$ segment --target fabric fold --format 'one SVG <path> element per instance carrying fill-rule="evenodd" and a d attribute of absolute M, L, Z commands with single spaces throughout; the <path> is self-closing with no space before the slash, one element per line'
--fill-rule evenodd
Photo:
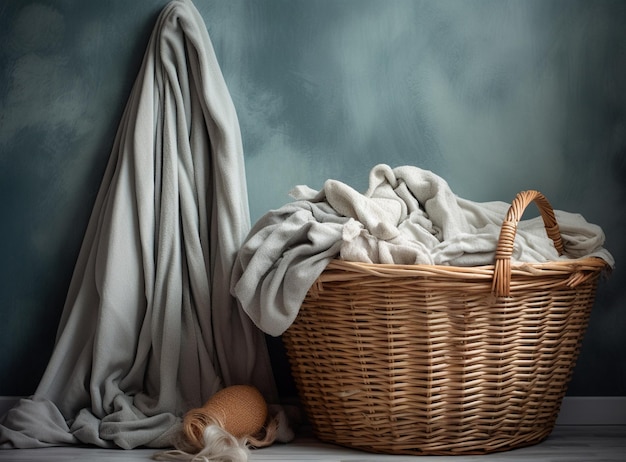
<path fill-rule="evenodd" d="M 297 186 L 291 193 L 296 201 L 263 215 L 253 227 L 243 245 L 233 269 L 231 292 L 240 300 L 245 311 L 261 330 L 275 337 L 283 333 L 295 319 L 308 290 L 333 258 L 366 263 L 478 266 L 493 264 L 501 226 L 510 204 L 498 201 L 478 203 L 456 196 L 445 180 L 434 173 L 414 166 L 391 167 L 381 163 L 370 170 L 368 191 L 361 194 L 348 185 L 335 180 L 327 180 L 322 190 L 316 191 L 305 186 Z M 610 266 L 614 265 L 613 256 L 603 247 L 605 235 L 600 227 L 587 222 L 581 215 L 555 210 L 565 249 L 565 255 L 559 256 L 539 217 L 519 222 L 512 259 L 518 262 L 539 262 L 595 256 L 604 259 Z"/>
<path fill-rule="evenodd" d="M 271 403 L 278 400 L 263 332 L 259 331 L 229 293 L 231 271 L 238 250 L 250 228 L 243 151 L 237 116 L 202 18 L 190 0 L 173 0 L 163 9 L 154 28 L 141 67 L 126 106 L 78 258 L 60 322 L 53 354 L 34 396 L 23 400 L 7 414 L 0 426 L 0 447 L 12 448 L 84 443 L 107 447 L 169 447 L 183 412 L 201 405 L 220 388 L 242 382 L 257 386 Z"/>

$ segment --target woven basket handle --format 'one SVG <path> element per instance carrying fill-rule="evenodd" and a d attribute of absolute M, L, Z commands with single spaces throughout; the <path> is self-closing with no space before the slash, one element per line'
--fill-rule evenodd
<path fill-rule="evenodd" d="M 514 241 L 518 224 L 527 206 L 534 201 L 542 217 L 547 234 L 552 240 L 559 255 L 563 254 L 563 244 L 553 208 L 544 195 L 534 189 L 518 193 L 511 205 L 502 224 L 495 256 L 495 266 L 492 287 L 492 292 L 497 296 L 509 296 L 511 280 L 511 259 L 513 252 Z"/>

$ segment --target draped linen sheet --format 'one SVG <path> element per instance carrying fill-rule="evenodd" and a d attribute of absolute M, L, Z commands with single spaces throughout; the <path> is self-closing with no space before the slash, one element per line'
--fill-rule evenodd
<path fill-rule="evenodd" d="M 264 337 L 229 294 L 230 273 L 237 252 L 250 227 L 242 144 L 237 116 L 202 18 L 190 0 L 174 0 L 163 9 L 153 30 L 145 56 L 124 113 L 75 268 L 50 361 L 34 395 L 21 401 L 6 414 L 0 426 L 0 448 L 17 448 L 86 443 L 106 447 L 170 447 L 184 411 L 199 406 L 222 387 L 240 383 L 255 384 L 271 403 L 278 399 Z"/>

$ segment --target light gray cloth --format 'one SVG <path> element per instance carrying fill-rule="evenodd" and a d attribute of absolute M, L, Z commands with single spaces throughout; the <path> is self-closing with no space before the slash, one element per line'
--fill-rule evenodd
<path fill-rule="evenodd" d="M 23 400 L 6 414 L 0 427 L 0 448 L 19 448 L 82 443 L 121 448 L 170 446 L 184 412 L 200 405 L 222 387 L 239 383 L 255 384 L 270 402 L 278 400 L 263 332 L 257 329 L 229 293 L 230 275 L 235 256 L 250 227 L 242 144 L 237 117 L 202 18 L 190 0 L 174 0 L 164 8 L 153 31 L 141 68 L 125 110 L 76 265 L 49 365 L 34 395 Z"/>
<path fill-rule="evenodd" d="M 493 264 L 502 222 L 510 205 L 504 202 L 475 202 L 457 197 L 443 179 L 432 172 L 412 166 L 392 167 L 382 164 L 371 169 L 368 190 L 363 194 L 337 180 L 327 180 L 321 192 L 302 186 L 297 186 L 291 194 L 297 200 L 275 211 L 270 211 L 256 223 L 239 252 L 233 271 L 231 292 L 240 300 L 245 311 L 262 330 L 271 335 L 280 335 L 291 325 L 309 288 L 333 258 L 369 263 L 475 266 Z M 604 234 L 599 226 L 588 223 L 581 215 L 555 210 L 565 248 L 565 255 L 559 257 L 540 217 L 521 221 L 518 227 L 512 259 L 518 262 L 542 262 L 565 258 L 577 258 L 595 255 L 614 265 L 612 255 L 603 248 Z"/>

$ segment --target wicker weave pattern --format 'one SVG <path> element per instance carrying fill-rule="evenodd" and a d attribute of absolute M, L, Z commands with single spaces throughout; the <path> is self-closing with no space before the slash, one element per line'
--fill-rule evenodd
<path fill-rule="evenodd" d="M 470 268 L 418 265 L 375 265 L 333 261 L 308 293 L 295 322 L 283 336 L 300 396 L 315 433 L 321 440 L 374 452 L 397 454 L 462 454 L 495 452 L 538 443 L 551 433 L 586 329 L 598 279 L 606 264 L 600 259 L 591 258 L 569 262 L 510 266 L 505 288 L 509 296 L 495 296 L 495 265 Z M 545 224 L 554 230 L 556 222 Z"/>

